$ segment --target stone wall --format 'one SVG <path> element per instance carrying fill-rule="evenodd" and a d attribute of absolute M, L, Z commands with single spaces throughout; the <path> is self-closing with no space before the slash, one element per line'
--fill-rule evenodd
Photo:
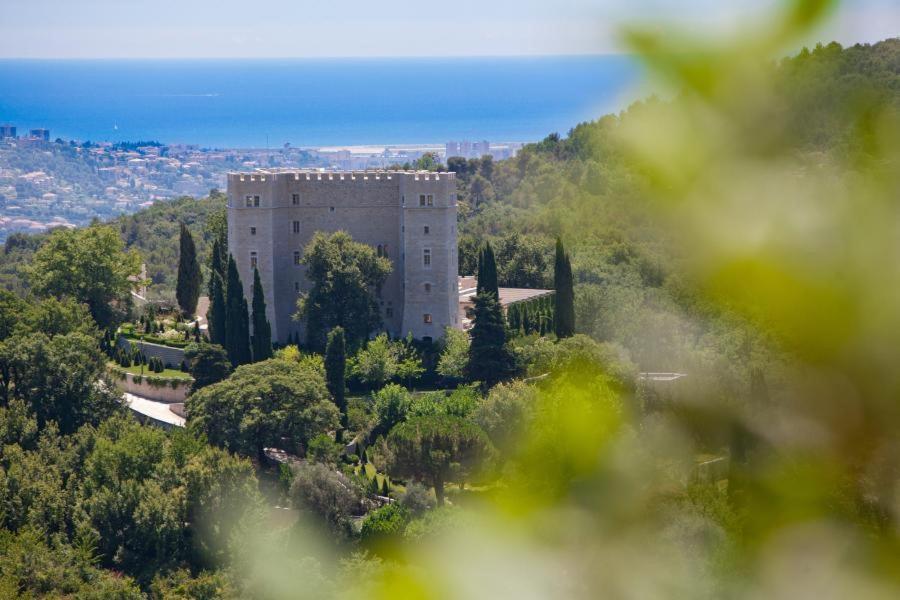
<path fill-rule="evenodd" d="M 113 375 L 113 379 L 120 390 L 154 401 L 168 403 L 183 403 L 193 383 L 193 379 L 179 380 L 166 380 L 166 383 L 153 385 L 147 379 L 155 376 L 152 372 L 143 376 L 126 373 L 123 379 Z M 169 381 L 177 382 L 174 388 Z"/>
<path fill-rule="evenodd" d="M 249 304 L 253 277 L 251 253 L 255 254 L 272 327 L 273 340 L 284 343 L 294 332 L 303 335 L 303 325 L 292 320 L 298 296 L 310 288 L 304 266 L 295 264 L 295 252 L 301 252 L 315 232 L 347 231 L 355 240 L 382 250 L 393 264 L 393 271 L 383 286 L 379 300 L 385 329 L 394 336 L 441 337 L 444 327 L 457 325 L 456 262 L 457 258 L 455 174 L 449 173 L 421 173 L 396 171 L 324 173 L 308 171 L 230 174 L 228 178 L 228 210 L 229 250 L 235 258 Z M 426 269 L 423 264 L 423 250 L 431 249 L 431 265 Z M 419 207 L 419 194 L 431 195 L 431 203 Z M 432 314 L 432 324 L 424 323 L 424 314 Z"/>
<path fill-rule="evenodd" d="M 147 358 L 153 357 L 161 359 L 167 368 L 180 369 L 184 360 L 184 350 L 179 348 L 175 348 L 158 344 L 129 339 L 120 335 L 117 340 L 117 346 L 128 349 L 132 344 L 143 352 Z"/>

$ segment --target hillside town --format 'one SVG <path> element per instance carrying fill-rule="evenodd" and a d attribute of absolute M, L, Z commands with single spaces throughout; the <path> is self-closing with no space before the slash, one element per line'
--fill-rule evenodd
<path fill-rule="evenodd" d="M 288 144 L 275 148 L 213 149 L 183 144 L 164 145 L 158 142 L 82 142 L 52 137 L 48 129 L 32 129 L 25 135 L 18 135 L 15 125 L 2 125 L 0 129 L 0 243 L 14 232 L 38 233 L 56 227 L 73 227 L 87 224 L 95 219 L 106 220 L 117 215 L 134 213 L 159 201 L 184 196 L 204 196 L 212 189 L 224 189 L 228 171 L 264 168 L 315 168 L 329 170 L 352 170 L 379 169 L 413 163 L 428 154 L 439 160 L 449 156 L 472 158 L 491 155 L 498 160 L 512 156 L 522 147 L 521 143 L 492 144 L 488 142 L 450 142 L 444 145 L 372 146 L 352 146 L 325 148 L 298 148 Z"/>

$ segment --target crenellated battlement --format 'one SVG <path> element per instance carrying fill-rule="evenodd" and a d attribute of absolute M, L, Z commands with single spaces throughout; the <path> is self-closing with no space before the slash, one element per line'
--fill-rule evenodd
<path fill-rule="evenodd" d="M 343 171 L 324 171 L 307 169 L 291 170 L 264 170 L 260 169 L 252 172 L 228 172 L 228 182 L 253 183 L 277 183 L 285 180 L 292 181 L 344 182 L 389 181 L 397 179 L 428 182 L 455 180 L 456 172 L 439 172 L 404 170 L 365 170 Z"/>

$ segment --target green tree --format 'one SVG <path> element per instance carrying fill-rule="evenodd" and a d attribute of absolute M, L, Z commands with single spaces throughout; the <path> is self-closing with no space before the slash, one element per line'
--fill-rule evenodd
<path fill-rule="evenodd" d="M 211 443 L 251 456 L 261 456 L 264 447 L 278 447 L 298 454 L 315 435 L 331 431 L 339 425 L 339 414 L 330 397 L 322 373 L 308 364 L 272 359 L 238 367 L 228 379 L 206 387 L 192 394 L 186 402 L 188 425 L 193 431 L 203 433 Z"/>
<path fill-rule="evenodd" d="M 444 415 L 434 415 L 414 418 L 398 425 L 391 430 L 387 440 L 391 453 L 387 471 L 393 477 L 427 482 L 433 487 L 439 505 L 444 505 L 444 483 L 452 478 L 455 469 L 458 480 L 460 472 L 471 473 L 492 456 L 493 449 L 487 436 L 477 425 L 463 418 Z"/>
<path fill-rule="evenodd" d="M 210 251 L 208 268 L 210 272 L 209 287 L 209 294 L 211 298 L 213 292 L 212 285 L 213 282 L 212 275 L 216 274 L 225 282 L 227 275 L 227 264 L 228 260 L 227 251 L 227 245 L 224 235 L 220 233 L 214 237 L 212 246 Z"/>
<path fill-rule="evenodd" d="M 347 425 L 346 385 L 345 381 L 347 366 L 344 330 L 340 327 L 336 327 L 329 331 L 324 362 L 325 366 L 327 387 L 340 413 L 341 429 L 346 429 Z M 338 441 L 342 438 L 338 436 Z"/>
<path fill-rule="evenodd" d="M 220 346 L 216 344 L 201 343 L 189 344 L 185 350 L 185 356 L 188 366 L 188 370 L 195 381 L 191 391 L 195 392 L 209 385 L 222 381 L 228 377 L 232 371 L 232 367 L 226 351 Z"/>
<path fill-rule="evenodd" d="M 326 432 L 313 437 L 309 442 L 306 454 L 307 459 L 312 461 L 329 465 L 333 467 L 336 466 L 340 458 L 342 450 L 342 445 L 335 442 Z"/>
<path fill-rule="evenodd" d="M 483 429 L 499 452 L 506 458 L 514 453 L 517 439 L 523 439 L 537 409 L 537 392 L 535 388 L 521 381 L 500 384 L 492 388 L 483 402 L 476 407 L 473 420 Z"/>
<path fill-rule="evenodd" d="M 31 263 L 26 271 L 33 290 L 40 296 L 71 297 L 87 305 L 96 323 L 102 328 L 110 327 L 131 304 L 130 293 L 134 284 L 129 278 L 138 274 L 140 270 L 140 259 L 135 251 L 125 251 L 123 241 L 112 227 L 95 225 L 84 229 L 70 229 L 60 228 L 53 231 L 45 243 L 34 255 Z"/>
<path fill-rule="evenodd" d="M 210 567 L 222 564 L 237 551 L 235 544 L 240 544 L 243 538 L 238 536 L 262 526 L 260 518 L 264 516 L 264 505 L 254 467 L 249 461 L 217 448 L 205 446 L 185 457 L 181 474 L 186 505 L 185 509 L 186 521 L 191 524 L 191 541 L 196 558 L 195 563 L 201 566 Z"/>
<path fill-rule="evenodd" d="M 259 276 L 258 269 L 254 268 L 254 276 L 252 302 L 252 314 L 253 334 L 251 339 L 252 345 L 252 353 L 253 361 L 257 361 L 266 360 L 272 357 L 271 328 L 270 324 L 266 317 L 266 307 L 263 290 Z"/>
<path fill-rule="evenodd" d="M 360 538 L 368 547 L 377 549 L 381 544 L 398 541 L 411 517 L 410 511 L 397 503 L 391 503 L 369 513 L 363 522 L 360 533 Z"/>
<path fill-rule="evenodd" d="M 499 299 L 499 292 L 498 277 L 495 256 L 490 242 L 486 242 L 480 254 L 477 285 L 477 293 L 492 293 L 496 299 Z"/>
<path fill-rule="evenodd" d="M 352 359 L 350 365 L 350 371 L 353 376 L 365 384 L 375 388 L 381 388 L 397 374 L 398 361 L 397 352 L 386 334 L 382 333 L 368 343 L 365 347 L 360 349 Z"/>
<path fill-rule="evenodd" d="M 411 398 L 409 392 L 401 386 L 396 384 L 389 384 L 374 394 L 374 409 L 376 417 L 376 424 L 373 432 L 374 436 L 386 434 L 396 425 L 405 420 L 411 404 Z"/>
<path fill-rule="evenodd" d="M 177 276 L 176 295 L 177 301 L 184 315 L 189 318 L 193 317 L 195 313 L 202 283 L 202 277 L 195 244 L 192 235 L 185 225 L 181 222 L 179 245 L 180 249 Z"/>
<path fill-rule="evenodd" d="M 480 381 L 489 386 L 515 373 L 515 358 L 506 344 L 506 329 L 500 304 L 493 293 L 485 291 L 476 295 L 474 300 L 473 321 L 468 357 L 467 374 L 470 381 Z"/>
<path fill-rule="evenodd" d="M 226 341 L 227 317 L 224 284 L 224 280 L 214 271 L 211 275 L 210 289 L 210 303 L 207 316 L 209 338 L 211 343 L 219 345 L 224 347 Z"/>
<path fill-rule="evenodd" d="M 298 301 L 297 318 L 306 320 L 307 344 L 314 349 L 323 349 L 326 341 L 326 333 L 336 326 L 344 328 L 347 344 L 352 347 L 356 347 L 366 340 L 382 323 L 379 306 L 374 295 L 392 269 L 388 258 L 379 257 L 371 246 L 355 242 L 347 232 L 340 231 L 330 235 L 320 232 L 315 234 L 304 250 L 303 262 L 307 268 L 307 275 L 312 283 L 310 291 Z"/>
<path fill-rule="evenodd" d="M 225 348 L 234 367 L 249 363 L 252 359 L 250 347 L 249 319 L 247 303 L 244 295 L 243 286 L 233 256 L 229 255 L 228 266 L 228 277 L 226 290 L 225 313 Z"/>
<path fill-rule="evenodd" d="M 351 530 L 350 517 L 363 511 L 361 504 L 364 493 L 356 483 L 343 474 L 326 465 L 319 463 L 307 463 L 298 468 L 291 489 L 291 495 L 295 507 L 319 517 L 325 521 L 336 534 L 349 536 Z"/>
<path fill-rule="evenodd" d="M 63 433 L 71 433 L 85 423 L 97 423 L 120 409 L 119 396 L 110 383 L 97 384 L 104 376 L 106 357 L 101 353 L 97 338 L 80 332 L 74 332 L 50 337 L 42 333 L 33 333 L 14 336 L 0 344 L 0 370 L 6 374 L 5 384 L 12 398 L 19 398 L 27 404 L 42 428 L 50 421 L 55 421 Z"/>
<path fill-rule="evenodd" d="M 447 379 L 459 381 L 464 379 L 468 362 L 469 342 L 469 335 L 464 331 L 452 328 L 447 328 L 442 343 L 443 347 L 438 361 L 437 370 L 438 374 Z"/>
<path fill-rule="evenodd" d="M 555 300 L 554 320 L 556 337 L 560 339 L 572 336 L 575 332 L 574 284 L 573 279 L 570 257 L 565 251 L 561 238 L 557 238 L 556 246 L 554 272 Z"/>

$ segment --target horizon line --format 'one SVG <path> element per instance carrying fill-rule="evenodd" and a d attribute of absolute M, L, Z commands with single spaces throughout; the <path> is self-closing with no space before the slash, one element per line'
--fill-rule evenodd
<path fill-rule="evenodd" d="M 450 54 L 420 55 L 332 55 L 310 56 L 162 56 L 107 57 L 100 56 L 78 57 L 52 56 L 39 57 L 25 56 L 0 56 L 0 61 L 152 61 L 188 61 L 192 60 L 203 61 L 231 60 L 248 61 L 283 60 L 423 60 L 446 59 L 504 59 L 527 58 L 571 58 L 617 56 L 632 56 L 633 52 L 617 52 L 551 53 L 489 54 L 468 54 L 454 55 Z"/>

